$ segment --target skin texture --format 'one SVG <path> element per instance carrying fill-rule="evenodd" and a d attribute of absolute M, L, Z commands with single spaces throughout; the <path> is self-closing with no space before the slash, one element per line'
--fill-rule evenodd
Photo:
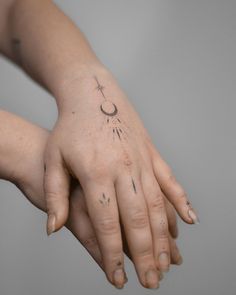
<path fill-rule="evenodd" d="M 46 212 L 46 204 L 43 189 L 44 162 L 43 155 L 45 147 L 49 134 L 46 130 L 40 128 L 10 113 L 0 110 L 0 124 L 5 129 L 0 129 L 1 142 L 0 147 L 0 177 L 13 182 L 19 188 L 32 204 Z M 92 223 L 90 220 L 83 192 L 80 185 L 73 179 L 72 188 L 70 194 L 69 204 L 70 208 L 69 213 L 69 217 L 66 223 L 66 226 L 82 244 L 100 267 L 104 270 L 102 257 Z M 171 263 L 176 264 L 180 264 L 182 260 L 178 249 L 174 240 L 177 236 L 177 226 L 175 213 L 173 208 L 166 199 L 165 204 L 167 210 L 167 214 L 169 222 L 169 232 L 168 236 L 170 244 L 171 259 Z M 131 259 L 125 236 L 123 233 L 122 238 L 124 246 L 124 253 Z M 100 200 L 103 206 L 109 206 L 109 200 L 104 193 Z M 122 267 L 122 261 L 117 261 L 117 268 Z M 121 281 L 120 284 L 114 285 L 119 288 L 124 287 Z M 145 287 L 149 287 L 147 284 Z"/>
<path fill-rule="evenodd" d="M 112 75 L 99 61 L 81 31 L 49 0 L 15 0 L 7 12 L 4 28 L 1 32 L 1 52 L 20 66 L 34 79 L 48 90 L 55 98 L 58 106 L 59 116 L 47 142 L 44 159 L 45 164 L 44 183 L 48 217 L 47 230 L 49 234 L 61 228 L 68 219 L 69 209 L 69 198 L 71 179 L 75 178 L 80 184 L 84 193 L 89 216 L 95 231 L 103 259 L 104 267 L 109 280 L 118 284 L 125 281 L 124 271 L 116 275 L 117 264 L 124 264 L 121 223 L 122 223 L 130 251 L 140 282 L 155 288 L 158 284 L 157 266 L 162 271 L 168 270 L 170 262 L 170 245 L 168 237 L 168 225 L 167 214 L 164 204 L 165 197 L 171 202 L 186 223 L 195 223 L 197 219 L 184 190 L 174 177 L 171 170 L 153 145 L 148 134 L 134 109 Z M 104 194 L 109 206 L 101 204 Z"/>

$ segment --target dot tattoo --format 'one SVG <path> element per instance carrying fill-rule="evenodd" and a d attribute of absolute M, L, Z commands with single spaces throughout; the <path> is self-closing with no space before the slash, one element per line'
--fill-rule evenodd
<path fill-rule="evenodd" d="M 110 202 L 110 198 L 107 198 L 104 192 L 102 195 L 102 198 L 99 199 L 99 201 L 102 205 L 107 206 L 109 206 Z"/>

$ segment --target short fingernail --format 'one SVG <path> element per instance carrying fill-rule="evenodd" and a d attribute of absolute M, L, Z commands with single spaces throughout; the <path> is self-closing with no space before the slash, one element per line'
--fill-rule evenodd
<path fill-rule="evenodd" d="M 177 265 L 181 265 L 183 263 L 183 259 L 181 255 L 180 254 L 178 261 L 177 260 Z"/>
<path fill-rule="evenodd" d="M 160 252 L 159 259 L 159 263 L 162 271 L 168 272 L 169 270 L 169 257 L 167 253 L 166 252 L 162 252 L 161 254 Z"/>
<path fill-rule="evenodd" d="M 157 271 L 153 270 L 149 270 L 148 272 L 147 270 L 146 277 L 146 285 L 148 288 L 155 289 L 159 287 L 158 278 L 158 276 Z"/>
<path fill-rule="evenodd" d="M 199 219 L 195 213 L 191 208 L 188 212 L 189 217 L 191 218 L 194 224 L 199 224 L 200 223 Z"/>
<path fill-rule="evenodd" d="M 128 276 L 127 278 L 126 272 L 124 272 L 125 282 L 126 284 L 128 281 Z"/>
<path fill-rule="evenodd" d="M 113 278 L 114 282 L 113 282 L 118 289 L 122 289 L 124 286 L 125 277 L 124 270 L 122 269 L 117 269 L 114 273 Z"/>
<path fill-rule="evenodd" d="M 48 215 L 47 226 L 47 232 L 48 236 L 52 234 L 55 230 L 55 226 L 56 218 L 54 214 L 50 214 Z"/>
<path fill-rule="evenodd" d="M 164 277 L 163 273 L 161 271 L 159 275 L 159 280 L 161 281 Z"/>

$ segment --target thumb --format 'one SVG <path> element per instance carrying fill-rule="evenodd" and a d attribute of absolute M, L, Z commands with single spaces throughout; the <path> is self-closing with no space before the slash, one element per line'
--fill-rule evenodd
<path fill-rule="evenodd" d="M 64 165 L 60 153 L 56 158 L 54 153 L 54 156 L 46 159 L 45 167 L 44 182 L 44 187 L 46 202 L 47 212 L 48 216 L 47 223 L 47 234 L 49 235 L 54 232 L 58 230 L 65 225 L 68 217 L 69 207 L 69 198 L 70 182 L 70 178 L 69 174 Z"/>

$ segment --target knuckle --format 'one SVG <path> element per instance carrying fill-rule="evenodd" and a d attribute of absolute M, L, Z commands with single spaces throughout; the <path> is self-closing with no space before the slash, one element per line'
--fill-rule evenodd
<path fill-rule="evenodd" d="M 58 193 L 54 191 L 47 191 L 46 189 L 45 193 L 47 202 L 54 202 L 58 200 Z"/>
<path fill-rule="evenodd" d="M 164 201 L 162 196 L 161 193 L 157 193 L 159 194 L 156 194 L 156 196 L 150 200 L 149 205 L 150 209 L 154 211 L 159 211 L 163 210 L 165 205 L 164 206 Z"/>
<path fill-rule="evenodd" d="M 147 227 L 149 223 L 149 219 L 148 218 L 147 213 L 146 213 L 142 210 L 138 210 L 134 212 L 130 215 L 130 226 L 135 229 L 145 228 Z"/>
<path fill-rule="evenodd" d="M 168 236 L 168 223 L 166 218 L 161 218 L 157 225 L 157 230 L 159 238 L 167 238 Z"/>
<path fill-rule="evenodd" d="M 135 255 L 140 258 L 145 259 L 152 258 L 153 254 L 153 250 L 151 246 L 148 245 L 148 246 L 140 248 Z"/>
<path fill-rule="evenodd" d="M 95 228 L 99 233 L 108 235 L 115 234 L 119 232 L 119 225 L 118 221 L 111 217 L 105 217 L 107 218 L 102 218 L 102 219 L 97 221 L 95 224 Z"/>
<path fill-rule="evenodd" d="M 86 173 L 87 179 L 96 180 L 107 178 L 109 174 L 109 169 L 106 164 L 102 163 L 103 164 L 97 163 L 94 164 L 96 165 L 91 166 L 87 169 L 84 169 L 88 172 Z"/>

